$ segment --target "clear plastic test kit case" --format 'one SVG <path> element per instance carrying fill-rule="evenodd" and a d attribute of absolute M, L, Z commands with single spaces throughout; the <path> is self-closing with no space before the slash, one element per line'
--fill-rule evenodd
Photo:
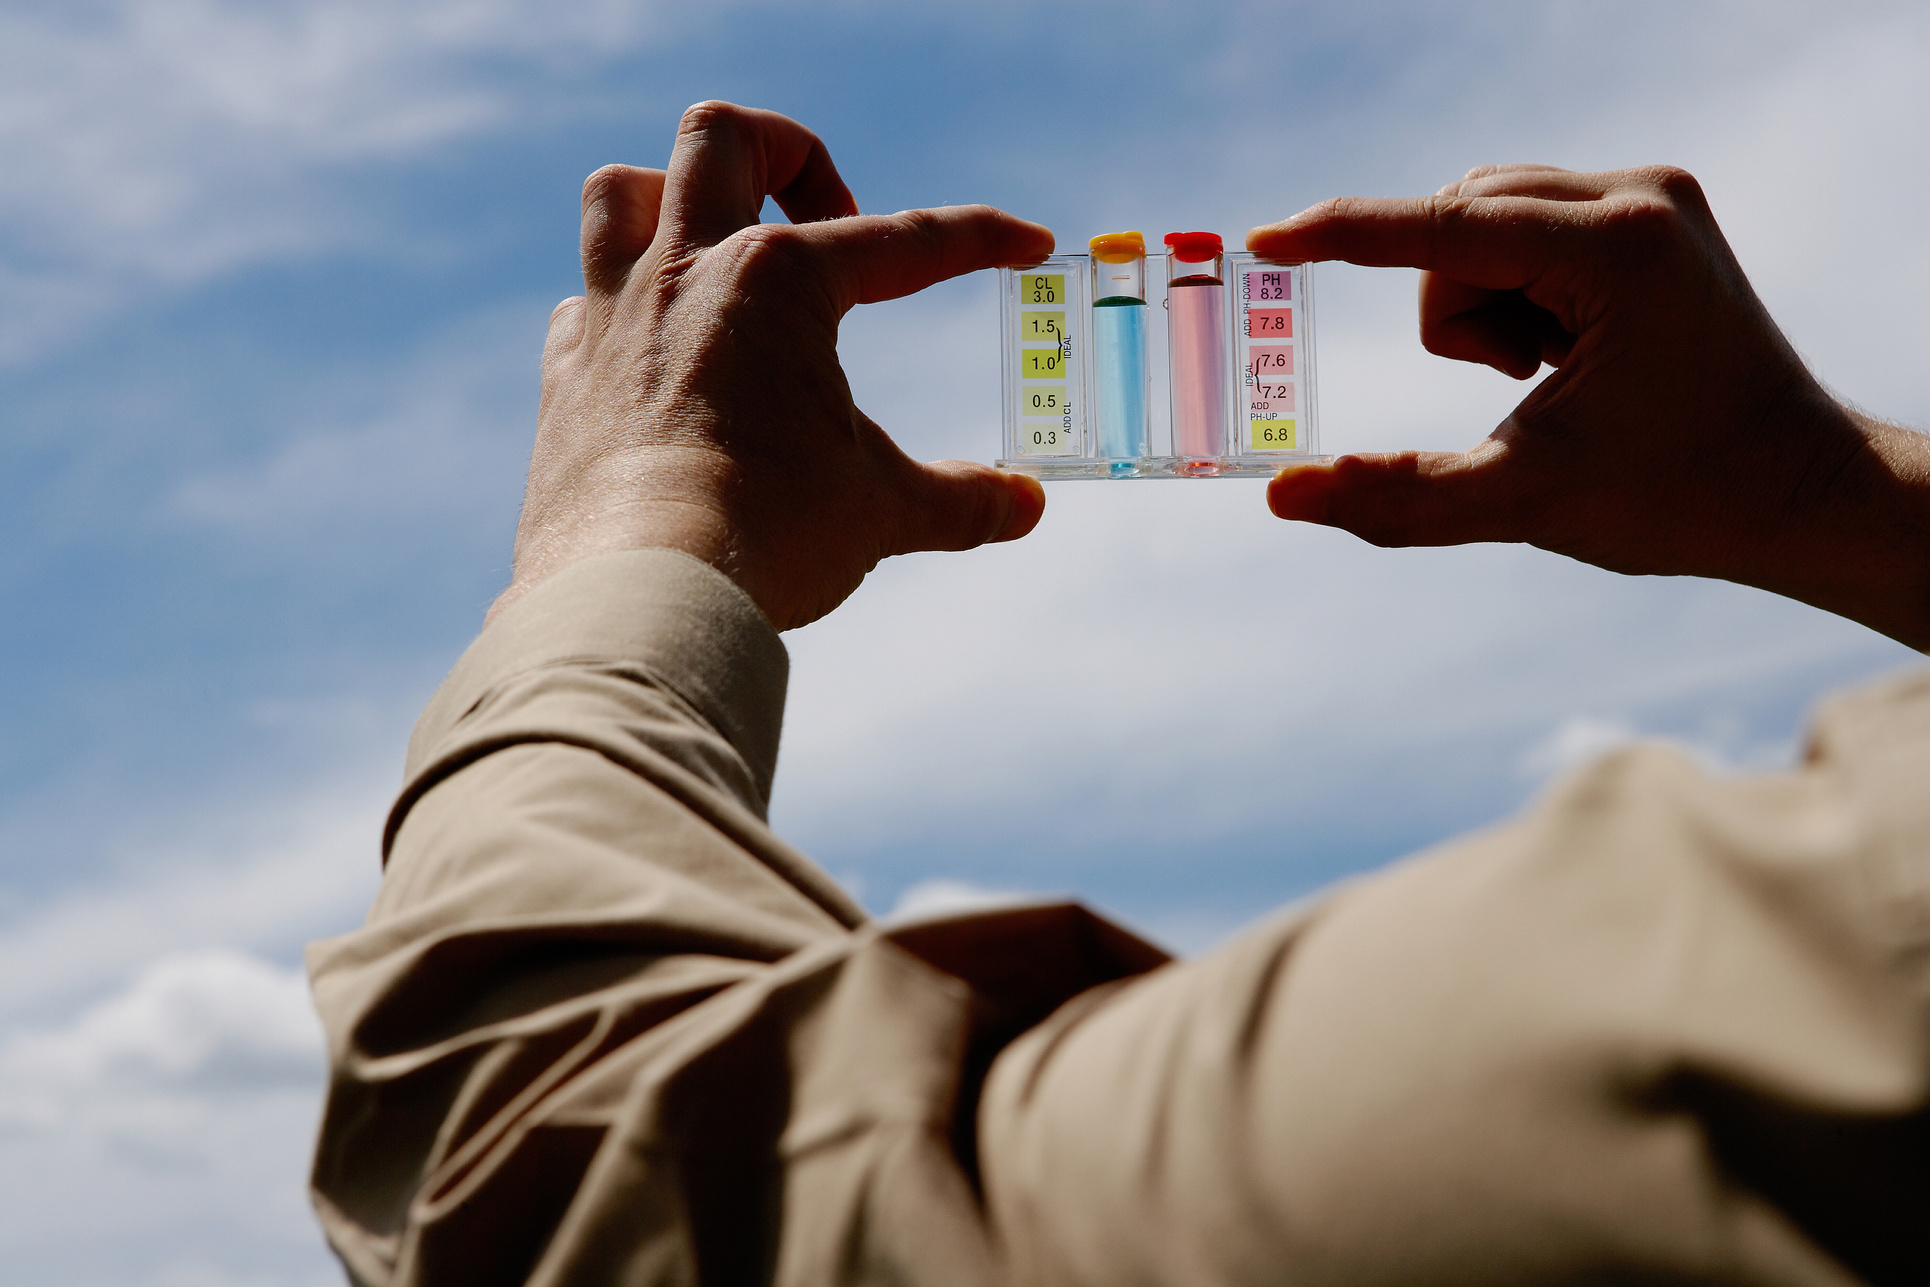
<path fill-rule="evenodd" d="M 1149 255 L 1141 233 L 1127 232 L 1094 237 L 1087 255 L 1054 256 L 1033 267 L 999 270 L 1003 400 L 1003 451 L 998 467 L 1050 480 L 1269 476 L 1289 463 L 1323 460 L 1318 448 L 1310 265 L 1274 263 L 1246 253 L 1227 255 L 1217 234 L 1198 232 L 1168 234 L 1164 255 Z M 1160 289 L 1159 308 L 1148 286 L 1149 270 Z"/>

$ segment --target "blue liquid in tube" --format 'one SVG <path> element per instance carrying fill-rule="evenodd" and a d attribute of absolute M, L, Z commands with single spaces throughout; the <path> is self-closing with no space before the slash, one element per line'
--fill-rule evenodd
<path fill-rule="evenodd" d="M 1140 459 L 1147 455 L 1147 334 L 1145 284 L 1145 245 L 1140 232 L 1104 234 L 1091 240 L 1094 303 L 1092 313 L 1095 395 L 1094 402 L 1098 455 L 1109 460 L 1106 468 L 1113 476 L 1131 476 L 1140 472 Z"/>
<path fill-rule="evenodd" d="M 1096 301 L 1093 316 L 1096 390 L 1095 405 L 1100 456 L 1137 458 L 1144 455 L 1147 422 L 1146 307 L 1145 300 L 1113 298 Z"/>

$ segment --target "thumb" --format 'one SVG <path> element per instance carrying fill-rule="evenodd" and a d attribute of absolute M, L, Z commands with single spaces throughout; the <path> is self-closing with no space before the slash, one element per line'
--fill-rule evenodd
<path fill-rule="evenodd" d="M 1030 476 L 1003 472 L 975 462 L 948 460 L 927 465 L 908 462 L 914 474 L 910 485 L 898 491 L 902 498 L 891 553 L 897 554 L 931 550 L 967 550 L 989 542 L 1013 541 L 1031 532 L 1043 514 L 1046 499 L 1041 484 Z"/>
<path fill-rule="evenodd" d="M 1275 516 L 1341 528 L 1375 545 L 1390 547 L 1533 540 L 1530 521 L 1538 491 L 1505 442 L 1491 438 L 1467 453 L 1398 453 L 1343 456 L 1330 464 L 1291 467 L 1280 472 L 1268 486 L 1268 505 Z"/>

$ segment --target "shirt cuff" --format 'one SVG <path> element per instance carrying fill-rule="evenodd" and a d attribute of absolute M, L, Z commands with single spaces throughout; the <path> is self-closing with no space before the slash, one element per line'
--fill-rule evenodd
<path fill-rule="evenodd" d="M 588 556 L 549 576 L 510 605 L 470 645 L 425 709 L 411 737 L 405 776 L 410 779 L 435 755 L 435 748 L 489 692 L 517 674 L 559 663 L 625 661 L 643 666 L 698 712 L 741 754 L 764 797 L 768 798 L 778 750 L 789 660 L 781 639 L 747 594 L 729 578 L 693 556 L 669 549 L 629 549 Z"/>

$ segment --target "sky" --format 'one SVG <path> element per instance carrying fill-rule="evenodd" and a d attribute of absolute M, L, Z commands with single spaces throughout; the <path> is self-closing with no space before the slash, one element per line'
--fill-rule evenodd
<path fill-rule="evenodd" d="M 411 722 L 506 580 L 549 308 L 576 290 L 577 189 L 600 163 L 662 164 L 682 108 L 718 97 L 791 113 L 823 137 L 866 211 L 984 200 L 1055 227 L 1065 248 L 1115 228 L 1244 230 L 1334 195 L 1426 194 L 1480 163 L 1530 160 L 1592 170 L 1667 161 L 1695 171 L 1759 293 L 1823 380 L 1871 412 L 1930 426 L 1930 251 L 1919 222 L 1930 201 L 1930 15 L 1918 4 L 792 4 L 470 0 L 0 0 L 0 996 L 0 1280 L 131 1287 L 278 1287 L 339 1282 L 302 1190 L 322 1082 L 320 1041 L 299 968 L 302 944 L 356 925 L 376 884 L 379 828 Z M 1076 894 L 1180 951 L 1200 952 L 1271 907 L 1517 810 L 1557 772 L 1637 736 L 1673 737 L 1716 773 L 1775 769 L 1798 752 L 1805 713 L 1823 694 L 1911 664 L 1915 654 L 1854 624 L 1730 584 L 1616 576 L 1527 548 L 1379 551 L 1340 533 L 1272 520 L 1257 481 L 1053 484 L 1040 530 L 1011 546 L 889 561 L 837 614 L 787 637 L 794 671 L 772 821 L 881 914 L 1012 894 Z M 1418 349 L 1412 273 L 1325 265 L 1315 272 L 1322 444 L 1331 451 L 1468 447 L 1506 415 L 1526 386 Z M 839 341 L 858 402 L 916 456 L 994 458 L 999 400 L 994 281 L 983 273 L 852 314 Z"/>

